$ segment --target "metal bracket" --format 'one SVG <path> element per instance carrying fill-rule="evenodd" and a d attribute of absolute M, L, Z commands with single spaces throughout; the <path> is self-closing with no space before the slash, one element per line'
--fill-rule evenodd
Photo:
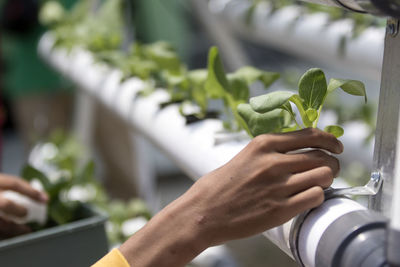
<path fill-rule="evenodd" d="M 327 199 L 338 196 L 346 196 L 344 195 L 351 196 L 365 195 L 369 196 L 376 195 L 378 192 L 382 184 L 383 179 L 382 178 L 380 173 L 378 172 L 372 172 L 370 178 L 369 182 L 366 185 L 362 186 L 353 187 L 345 188 L 331 188 L 331 187 L 325 190 L 324 191 L 326 200 Z"/>
<path fill-rule="evenodd" d="M 388 19 L 387 24 L 387 30 L 388 34 L 392 37 L 394 37 L 398 34 L 399 30 L 400 22 L 398 19 L 396 19 L 390 18 L 392 19 Z"/>

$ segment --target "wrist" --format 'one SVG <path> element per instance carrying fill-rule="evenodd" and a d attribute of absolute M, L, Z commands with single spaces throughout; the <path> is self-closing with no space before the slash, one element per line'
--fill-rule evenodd
<path fill-rule="evenodd" d="M 197 211 L 195 198 L 184 195 L 169 205 L 158 214 L 142 229 L 121 246 L 120 250 L 131 266 L 183 266 L 189 262 L 200 253 L 209 246 L 204 229 L 201 224 L 201 215 L 196 214 Z"/>

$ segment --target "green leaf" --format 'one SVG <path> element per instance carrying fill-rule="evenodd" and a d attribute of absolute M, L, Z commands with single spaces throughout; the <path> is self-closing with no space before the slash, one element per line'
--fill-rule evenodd
<path fill-rule="evenodd" d="M 249 88 L 247 85 L 246 81 L 240 78 L 235 77 L 231 76 L 228 76 L 229 87 L 231 91 L 232 96 L 236 103 L 237 102 L 244 103 L 248 101 L 250 93 Z M 234 105 L 237 106 L 237 105 L 238 104 Z"/>
<path fill-rule="evenodd" d="M 262 134 L 274 132 L 279 132 L 282 127 L 284 127 L 284 117 L 282 113 L 285 111 L 278 109 L 274 110 L 261 114 L 254 111 L 249 104 L 240 104 L 238 107 L 238 112 L 239 114 L 247 124 L 249 130 L 253 136 L 256 136 Z"/>
<path fill-rule="evenodd" d="M 200 108 L 202 112 L 206 112 L 208 105 L 208 100 L 203 88 L 199 87 L 194 87 L 191 92 L 192 97 L 195 102 Z"/>
<path fill-rule="evenodd" d="M 91 161 L 88 161 L 80 171 L 80 172 L 77 176 L 76 181 L 75 179 L 74 184 L 82 184 L 94 182 L 95 170 L 95 164 L 93 160 L 89 160 Z"/>
<path fill-rule="evenodd" d="M 47 190 L 45 191 L 48 193 L 50 200 L 52 200 L 58 197 L 58 196 L 62 190 L 69 188 L 73 185 L 72 184 L 71 180 L 64 177 L 62 177 L 58 179 L 57 182 L 51 184 L 50 188 Z"/>
<path fill-rule="evenodd" d="M 342 88 L 341 89 L 349 94 L 357 96 L 364 96 L 365 100 L 365 102 L 367 102 L 367 98 L 365 86 L 362 82 L 355 80 L 351 80 L 337 79 L 331 78 L 328 87 L 328 92 L 330 93 L 338 88 Z"/>
<path fill-rule="evenodd" d="M 146 60 L 136 59 L 134 58 L 128 62 L 126 68 L 127 73 L 128 71 L 128 76 L 136 76 L 143 79 L 149 79 L 153 73 L 157 72 L 159 71 L 159 67 L 154 61 L 150 60 Z"/>
<path fill-rule="evenodd" d="M 292 92 L 281 91 L 278 91 L 255 97 L 250 98 L 250 104 L 253 110 L 260 113 L 264 113 L 281 107 L 291 98 L 293 94 Z"/>
<path fill-rule="evenodd" d="M 341 137 L 344 133 L 344 131 L 342 127 L 336 125 L 333 125 L 325 127 L 324 131 L 332 134 L 337 138 Z"/>
<path fill-rule="evenodd" d="M 211 98 L 223 98 L 226 93 L 230 91 L 228 81 L 224 69 L 222 62 L 220 58 L 218 48 L 216 47 L 212 47 L 209 52 L 208 61 L 208 74 L 206 83 L 205 88 L 207 92 Z"/>
<path fill-rule="evenodd" d="M 205 84 L 207 79 L 208 74 L 206 69 L 200 69 L 196 70 L 188 71 L 187 78 L 190 84 L 190 92 L 192 100 L 200 107 L 201 111 L 202 114 L 198 114 L 201 115 L 205 115 L 208 106 L 208 102 L 207 95 L 205 88 Z"/>
<path fill-rule="evenodd" d="M 299 96 L 304 100 L 303 104 L 305 109 L 312 108 L 318 110 L 323 103 L 327 92 L 327 84 L 324 72 L 320 69 L 316 68 L 312 68 L 305 73 L 300 79 L 299 84 Z"/>
<path fill-rule="evenodd" d="M 184 74 L 174 74 L 167 71 L 163 71 L 161 76 L 166 82 L 169 89 L 174 88 L 178 88 L 181 92 L 181 90 L 185 91 L 188 90 L 189 86 L 189 82 Z"/>
<path fill-rule="evenodd" d="M 292 107 L 289 101 L 287 101 L 287 102 L 283 104 L 281 108 L 285 110 L 290 114 L 294 115 L 294 113 L 292 109 Z"/>
<path fill-rule="evenodd" d="M 51 202 L 48 207 L 48 211 L 49 215 L 48 216 L 58 224 L 60 225 L 68 223 L 75 220 L 76 219 L 77 209 L 79 208 L 80 204 L 79 202 L 68 202 L 64 203 L 59 200 L 54 200 L 56 201 Z"/>
<path fill-rule="evenodd" d="M 188 72 L 187 76 L 192 85 L 199 86 L 203 86 L 205 83 L 207 79 L 207 76 L 208 74 L 206 69 L 196 69 L 198 70 L 193 70 Z"/>
<path fill-rule="evenodd" d="M 28 181 L 31 181 L 35 179 L 39 180 L 42 183 L 44 190 L 48 192 L 51 188 L 52 185 L 51 184 L 47 176 L 43 173 L 30 165 L 26 165 L 22 170 L 21 175 L 22 178 Z"/>
<path fill-rule="evenodd" d="M 156 42 L 156 43 L 149 45 L 145 47 L 146 54 L 153 60 L 163 69 L 167 70 L 171 72 L 176 73 L 180 72 L 182 65 L 182 64 L 178 56 L 169 43 L 163 42 Z"/>
<path fill-rule="evenodd" d="M 295 94 L 289 99 L 289 100 L 295 104 L 299 112 L 302 119 L 303 123 L 305 127 L 312 127 L 312 123 L 308 118 L 308 117 L 304 108 L 303 100 L 299 95 Z"/>
<path fill-rule="evenodd" d="M 249 86 L 256 81 L 261 81 L 264 85 L 267 88 L 271 86 L 277 79 L 279 79 L 280 75 L 279 73 L 263 71 L 254 67 L 248 66 L 246 66 L 239 69 L 235 72 L 232 75 L 236 77 L 241 78 L 245 80 L 248 86 Z"/>
<path fill-rule="evenodd" d="M 318 111 L 312 108 L 310 108 L 306 110 L 306 114 L 308 119 L 310 120 L 308 121 L 314 122 L 318 117 Z"/>
<path fill-rule="evenodd" d="M 205 115 L 207 109 L 208 103 L 207 94 L 205 89 L 205 85 L 207 78 L 208 74 L 206 69 L 196 69 L 198 70 L 193 70 L 188 72 L 187 77 L 188 82 L 189 80 L 190 88 L 190 96 L 191 100 L 195 102 L 200 108 L 202 114 L 198 114 L 201 115 Z"/>

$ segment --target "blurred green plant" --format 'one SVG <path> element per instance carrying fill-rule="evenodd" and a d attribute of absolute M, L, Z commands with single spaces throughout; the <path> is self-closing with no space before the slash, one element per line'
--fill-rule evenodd
<path fill-rule="evenodd" d="M 83 0 L 77 2 L 70 12 L 66 12 L 59 2 L 55 1 L 48 1 L 44 3 L 39 16 L 40 20 L 43 24 L 51 29 L 56 40 L 55 47 L 60 46 L 70 49 L 76 45 L 94 52 L 117 49 L 122 45 L 123 27 L 122 17 L 123 4 L 122 0 L 103 1 L 100 7 L 94 8 L 96 4 L 94 0 Z"/>
<path fill-rule="evenodd" d="M 108 233 L 111 243 L 120 243 L 126 240 L 129 236 L 124 235 L 122 231 L 121 226 L 125 221 L 139 216 L 149 220 L 151 215 L 144 202 L 138 199 L 133 199 L 127 202 L 111 199 L 108 196 L 104 188 L 95 178 L 95 165 L 93 161 L 88 158 L 87 151 L 75 138 L 60 131 L 55 131 L 50 137 L 48 142 L 40 144 L 36 147 L 36 151 L 41 151 L 40 154 L 36 153 L 35 156 L 45 155 L 39 161 L 41 165 L 36 168 L 31 165 L 27 165 L 22 169 L 21 177 L 30 182 L 34 180 L 39 181 L 49 196 L 48 209 L 48 219 L 46 225 L 31 225 L 34 230 L 38 230 L 64 224 L 78 220 L 83 218 L 82 205 L 87 204 L 93 206 L 109 216 L 109 222 L 114 226 Z M 35 159 L 36 165 L 39 159 Z"/>

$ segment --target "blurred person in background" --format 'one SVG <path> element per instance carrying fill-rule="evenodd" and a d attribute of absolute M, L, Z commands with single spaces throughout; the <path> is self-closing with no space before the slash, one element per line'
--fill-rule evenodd
<path fill-rule="evenodd" d="M 9 103 L 13 119 L 22 138 L 27 151 L 38 139 L 44 137 L 54 128 L 67 128 L 71 119 L 72 101 L 71 86 L 61 77 L 42 62 L 37 53 L 37 44 L 45 29 L 38 22 L 38 14 L 40 7 L 45 1 L 35 0 L 0 0 L 1 44 L 1 56 L 3 60 L 1 92 L 5 100 Z M 69 8 L 75 2 L 66 0 L 64 4 Z"/>

